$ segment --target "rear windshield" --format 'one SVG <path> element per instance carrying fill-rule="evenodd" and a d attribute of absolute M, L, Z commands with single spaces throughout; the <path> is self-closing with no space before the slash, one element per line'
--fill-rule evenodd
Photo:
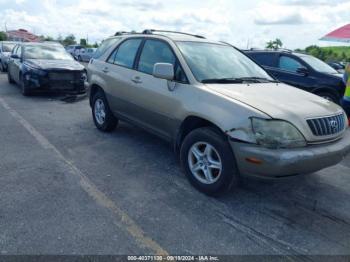
<path fill-rule="evenodd" d="M 73 58 L 63 47 L 59 46 L 55 46 L 51 45 L 52 46 L 36 45 L 29 46 L 25 46 L 24 51 L 24 59 L 35 59 L 56 60 L 73 60 Z"/>

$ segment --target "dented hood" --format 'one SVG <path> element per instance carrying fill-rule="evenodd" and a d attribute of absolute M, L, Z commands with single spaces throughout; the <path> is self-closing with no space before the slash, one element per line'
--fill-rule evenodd
<path fill-rule="evenodd" d="M 268 83 L 263 83 L 259 84 L 210 84 L 206 86 L 216 92 L 233 99 L 237 100 L 257 109 L 273 118 L 280 119 L 301 118 L 308 118 L 332 115 L 341 112 L 341 108 L 337 105 L 318 96 L 284 84 Z"/>
<path fill-rule="evenodd" d="M 30 66 L 38 68 L 44 70 L 67 70 L 80 71 L 84 70 L 84 66 L 83 66 L 78 62 L 74 60 L 53 60 L 33 59 L 29 59 L 24 62 Z"/>

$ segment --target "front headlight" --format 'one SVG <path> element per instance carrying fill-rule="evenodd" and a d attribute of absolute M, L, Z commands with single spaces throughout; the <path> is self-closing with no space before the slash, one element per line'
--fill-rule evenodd
<path fill-rule="evenodd" d="M 270 120 L 258 118 L 251 118 L 252 124 L 252 129 L 258 144 L 269 148 L 290 148 L 301 147 L 306 146 L 306 140 L 297 128 L 290 123 L 286 121 L 280 120 Z"/>
<path fill-rule="evenodd" d="M 29 74 L 32 76 L 42 76 L 46 75 L 46 71 L 43 70 L 39 68 L 28 65 L 25 65 Z"/>

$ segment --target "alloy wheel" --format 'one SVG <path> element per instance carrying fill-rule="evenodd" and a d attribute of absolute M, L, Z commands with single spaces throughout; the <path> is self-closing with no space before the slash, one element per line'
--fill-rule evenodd
<path fill-rule="evenodd" d="M 99 125 L 103 125 L 105 123 L 106 117 L 106 112 L 104 103 L 102 99 L 97 99 L 95 102 L 94 108 L 94 112 L 95 118 L 97 122 Z"/>
<path fill-rule="evenodd" d="M 206 142 L 196 142 L 190 149 L 188 153 L 188 162 L 190 170 L 194 177 L 202 183 L 207 184 L 213 184 L 218 181 L 221 175 L 222 171 L 222 161 L 218 152 L 212 145 Z"/>

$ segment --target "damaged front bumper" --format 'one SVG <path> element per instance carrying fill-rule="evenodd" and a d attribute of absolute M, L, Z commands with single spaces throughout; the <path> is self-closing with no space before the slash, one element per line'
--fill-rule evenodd
<path fill-rule="evenodd" d="M 274 178 L 290 176 L 315 172 L 327 167 L 335 165 L 342 161 L 346 155 L 350 152 L 350 130 L 348 129 L 342 138 L 334 142 L 330 143 L 315 145 L 309 145 L 303 148 L 281 149 L 272 149 L 266 148 L 256 145 L 233 141 L 229 141 L 234 152 L 240 173 L 244 176 L 256 176 L 270 178 Z"/>
<path fill-rule="evenodd" d="M 84 84 L 84 80 L 82 79 L 67 80 L 51 79 L 48 76 L 48 74 L 41 76 L 33 74 L 26 74 L 24 78 L 25 83 L 28 89 L 29 89 L 33 91 L 48 91 L 63 92 L 69 94 L 81 94 L 86 93 L 86 88 Z"/>

